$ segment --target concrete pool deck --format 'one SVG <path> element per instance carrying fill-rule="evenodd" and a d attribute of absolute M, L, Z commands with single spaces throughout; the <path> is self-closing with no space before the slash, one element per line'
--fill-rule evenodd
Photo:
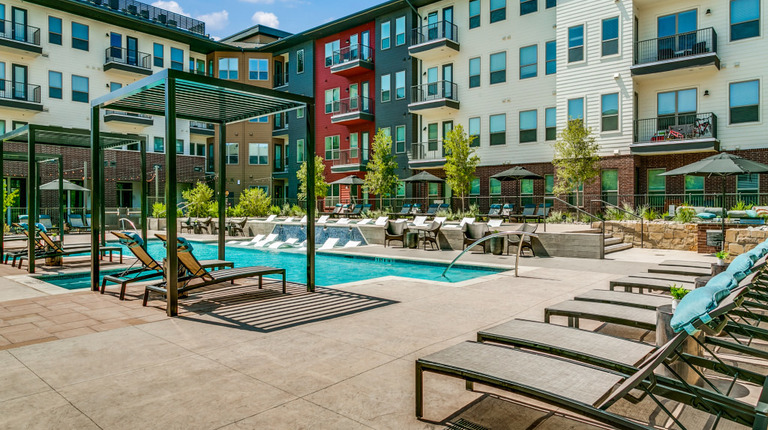
<path fill-rule="evenodd" d="M 464 419 L 493 429 L 592 429 L 596 426 L 537 407 L 536 403 L 513 395 L 514 402 L 466 390 L 462 381 L 429 374 L 425 381 L 425 422 L 414 418 L 414 359 L 474 337 L 477 331 L 514 318 L 543 319 L 543 308 L 591 288 L 607 288 L 610 279 L 640 271 L 665 258 L 710 261 L 714 258 L 688 252 L 632 249 L 603 260 L 522 258 L 520 278 L 507 271 L 457 285 L 403 279 L 382 278 L 306 293 L 300 285 L 292 284 L 286 296 L 268 282 L 262 291 L 247 282 L 182 299 L 182 316 L 172 319 L 165 317 L 164 302 L 155 298 L 146 309 L 140 305 L 141 287 L 130 288 L 125 302 L 117 300 L 114 287 L 106 295 L 85 291 L 51 295 L 37 289 L 35 296 L 19 299 L 3 299 L 3 291 L 28 289 L 12 279 L 24 273 L 4 265 L 0 269 L 0 428 L 94 428 L 117 429 L 155 428 L 246 429 L 250 428 L 405 429 L 443 428 L 446 420 Z M 358 248 L 353 252 L 392 258 L 451 260 L 458 252 L 410 250 L 374 246 Z M 27 344 L 8 341 L 32 330 L 44 331 L 69 323 L 67 336 L 27 340 Z M 513 257 L 470 254 L 466 261 L 511 264 Z M 585 322 L 581 328 L 598 328 Z"/>

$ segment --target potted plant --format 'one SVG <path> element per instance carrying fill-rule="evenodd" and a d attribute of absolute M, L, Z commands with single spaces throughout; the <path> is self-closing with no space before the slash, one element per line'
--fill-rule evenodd
<path fill-rule="evenodd" d="M 670 288 L 670 292 L 673 298 L 672 303 L 672 311 L 674 312 L 678 303 L 679 303 L 681 299 L 691 291 L 681 286 L 677 286 L 677 284 L 672 284 Z"/>
<path fill-rule="evenodd" d="M 721 266 L 725 265 L 725 260 L 729 257 L 729 253 L 725 251 L 720 251 L 716 253 L 716 256 L 718 260 L 717 265 Z"/>

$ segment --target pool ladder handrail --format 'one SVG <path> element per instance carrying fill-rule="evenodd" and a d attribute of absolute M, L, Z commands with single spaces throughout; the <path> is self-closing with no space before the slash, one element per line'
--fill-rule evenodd
<path fill-rule="evenodd" d="M 125 224 L 126 222 L 131 225 L 132 228 L 135 233 L 140 234 L 137 228 L 133 222 L 130 219 L 126 218 L 122 218 L 118 219 L 118 222 L 121 222 L 121 229 L 125 231 Z"/>
<path fill-rule="evenodd" d="M 538 238 L 538 234 L 522 231 L 506 231 L 502 232 L 498 232 L 481 238 L 472 243 L 457 256 L 442 273 L 442 277 L 446 277 L 446 274 L 463 255 L 479 244 L 496 237 L 513 236 L 520 236 L 520 239 L 516 255 L 515 266 L 515 277 L 519 277 L 519 271 L 518 273 L 520 255 L 525 236 Z"/>

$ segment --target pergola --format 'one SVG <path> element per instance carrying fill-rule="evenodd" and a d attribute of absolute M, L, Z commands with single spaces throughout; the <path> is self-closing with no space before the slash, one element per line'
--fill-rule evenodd
<path fill-rule="evenodd" d="M 166 181 L 165 185 L 166 205 L 167 235 L 168 244 L 166 254 L 167 312 L 170 317 L 178 314 L 178 304 L 177 215 L 175 210 L 177 189 L 176 178 L 176 147 L 171 143 L 176 141 L 176 119 L 205 122 L 218 124 L 219 130 L 218 174 L 217 193 L 219 225 L 223 227 L 226 216 L 226 124 L 248 120 L 253 118 L 305 108 L 308 133 L 306 137 L 305 156 L 308 178 L 314 178 L 314 149 L 312 127 L 314 115 L 314 98 L 173 70 L 167 69 L 106 95 L 91 102 L 91 154 L 93 165 L 102 165 L 101 136 L 98 119 L 102 108 L 165 117 L 166 165 Z M 91 286 L 95 292 L 99 287 L 100 269 L 98 235 L 103 208 L 101 171 L 94 171 L 92 198 L 92 227 Z M 307 289 L 311 292 L 315 290 L 314 271 L 315 234 L 314 229 L 315 196 L 314 181 L 309 180 L 307 185 Z M 218 259 L 225 259 L 225 228 L 218 228 Z M 144 144 L 141 149 L 143 158 L 147 148 Z"/>
<path fill-rule="evenodd" d="M 91 130 L 29 124 L 0 136 L 0 177 L 4 176 L 3 167 L 4 161 L 28 161 L 27 206 L 27 213 L 29 220 L 29 231 L 30 237 L 36 237 L 36 224 L 39 219 L 38 195 L 39 191 L 38 174 L 38 163 L 58 159 L 60 201 L 59 202 L 60 226 L 63 232 L 64 217 L 63 212 L 64 201 L 63 182 L 63 158 L 61 154 L 37 154 L 36 149 L 37 144 L 65 147 L 91 148 Z M 138 143 L 146 146 L 146 138 L 138 135 L 126 134 L 104 133 L 101 137 L 101 147 L 108 148 Z M 10 142 L 27 144 L 27 153 L 3 153 L 4 142 Z M 27 242 L 29 255 L 34 255 L 35 241 L 31 240 Z M 142 226 L 146 225 L 146 206 L 142 200 Z M 35 263 L 34 258 L 30 258 L 28 268 L 29 273 L 35 273 Z M 102 172 L 104 167 L 102 163 L 92 165 L 94 172 L 98 170 Z M 4 217 L 0 217 L 0 228 L 4 228 Z M 3 248 L 2 239 L 0 239 L 0 252 Z M 146 236 L 146 227 L 142 227 L 145 238 Z M 142 155 L 142 163 L 145 164 L 145 157 Z M 106 239 L 102 236 L 102 242 Z"/>

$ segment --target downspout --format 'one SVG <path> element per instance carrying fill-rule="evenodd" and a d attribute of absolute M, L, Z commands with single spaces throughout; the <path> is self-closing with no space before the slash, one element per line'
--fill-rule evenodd
<path fill-rule="evenodd" d="M 422 19 L 423 21 L 423 18 L 419 13 L 417 9 L 413 6 L 410 0 L 405 0 L 405 3 L 409 5 L 410 7 L 419 18 L 419 22 L 420 24 Z"/>

